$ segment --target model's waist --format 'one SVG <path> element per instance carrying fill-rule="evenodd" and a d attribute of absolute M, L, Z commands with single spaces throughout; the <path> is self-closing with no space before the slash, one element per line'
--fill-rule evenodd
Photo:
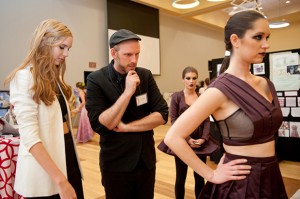
<path fill-rule="evenodd" d="M 275 154 L 275 142 L 273 139 L 272 141 L 266 142 L 267 143 L 249 145 L 237 146 L 231 146 L 224 144 L 223 144 L 225 151 L 231 154 L 239 155 L 243 156 L 256 157 L 267 157 L 274 156 Z"/>

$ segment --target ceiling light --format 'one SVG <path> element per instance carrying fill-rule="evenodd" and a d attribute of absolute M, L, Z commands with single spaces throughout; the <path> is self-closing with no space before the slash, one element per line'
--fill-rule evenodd
<path fill-rule="evenodd" d="M 173 0 L 172 6 L 179 9 L 187 9 L 195 7 L 199 5 L 200 4 L 199 0 Z"/>
<path fill-rule="evenodd" d="M 270 22 L 269 27 L 274 29 L 277 28 L 282 28 L 286 27 L 290 25 L 288 22 L 283 21 L 280 21 L 276 22 Z"/>
<path fill-rule="evenodd" d="M 287 21 L 284 20 L 286 19 L 282 19 L 281 21 L 270 22 L 269 25 L 270 28 L 282 28 L 286 27 L 290 25 Z M 280 12 L 281 13 L 280 11 L 281 7 L 280 3 L 281 4 L 280 0 L 278 0 L 278 16 L 280 16 Z"/>

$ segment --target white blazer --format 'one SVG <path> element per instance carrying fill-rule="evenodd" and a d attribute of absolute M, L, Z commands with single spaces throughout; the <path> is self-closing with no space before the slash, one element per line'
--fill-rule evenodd
<path fill-rule="evenodd" d="M 33 94 L 30 90 L 33 84 L 33 78 L 29 67 L 28 67 L 17 72 L 15 77 L 10 84 L 10 101 L 14 106 L 17 121 L 19 126 L 20 140 L 14 188 L 17 193 L 25 197 L 49 196 L 51 195 L 58 194 L 58 189 L 55 183 L 45 171 L 38 163 L 29 151 L 32 146 L 41 141 L 55 163 L 67 178 L 65 148 L 62 114 L 58 99 L 55 100 L 52 105 L 47 106 L 42 102 L 38 105 L 32 98 Z M 68 117 L 70 126 L 72 118 Z M 70 117 L 70 111 L 68 105 L 68 114 Z M 76 148 L 74 146 L 76 154 L 77 156 Z M 78 156 L 77 157 L 78 164 L 79 163 Z"/>

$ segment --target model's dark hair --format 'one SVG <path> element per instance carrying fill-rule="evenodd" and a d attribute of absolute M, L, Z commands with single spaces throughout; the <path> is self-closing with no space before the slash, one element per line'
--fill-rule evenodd
<path fill-rule="evenodd" d="M 196 73 L 196 74 L 198 78 L 198 73 L 197 69 L 193 68 L 195 67 L 188 66 L 185 68 L 184 69 L 182 72 L 182 78 L 183 80 L 186 74 L 187 73 L 191 72 Z"/>
<path fill-rule="evenodd" d="M 220 71 L 220 73 L 222 73 L 228 68 L 230 61 L 230 57 L 232 54 L 232 45 L 230 39 L 230 38 L 232 34 L 236 34 L 239 38 L 243 38 L 247 30 L 251 29 L 253 28 L 253 24 L 259 19 L 265 19 L 264 15 L 263 15 L 257 11 L 253 10 L 250 10 L 246 11 L 242 11 L 235 14 L 229 18 L 225 27 L 224 31 L 224 35 L 225 49 L 230 52 L 230 56 L 226 56 L 224 57 Z"/>
<path fill-rule="evenodd" d="M 209 78 L 205 78 L 205 80 L 204 81 L 207 86 L 210 84 L 210 79 Z"/>
<path fill-rule="evenodd" d="M 199 83 L 199 87 L 202 88 L 200 87 L 204 87 L 204 80 L 201 80 Z"/>

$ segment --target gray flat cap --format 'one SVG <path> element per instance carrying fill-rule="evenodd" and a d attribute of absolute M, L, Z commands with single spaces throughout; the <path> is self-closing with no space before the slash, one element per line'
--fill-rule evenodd
<path fill-rule="evenodd" d="M 124 41 L 129 40 L 139 40 L 140 42 L 141 38 L 134 33 L 128 30 L 124 29 L 121 29 L 119 30 L 113 34 L 112 35 L 110 38 L 110 48 L 112 48 L 116 45 Z"/>

